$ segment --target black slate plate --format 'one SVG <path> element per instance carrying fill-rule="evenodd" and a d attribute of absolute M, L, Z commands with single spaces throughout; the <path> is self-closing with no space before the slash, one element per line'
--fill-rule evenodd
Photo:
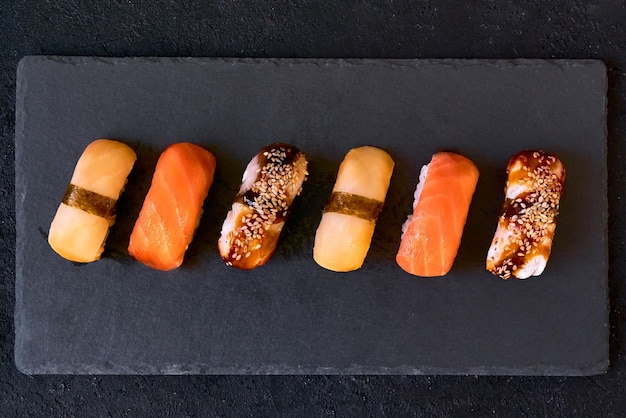
<path fill-rule="evenodd" d="M 606 69 L 599 61 L 357 60 L 244 60 L 240 59 L 27 57 L 19 64 L 17 82 L 16 171 L 17 257 L 16 263 L 15 364 L 24 373 L 181 374 L 185 373 L 466 374 L 541 374 L 574 375 L 602 373 L 608 366 L 606 143 Z M 560 154 L 569 171 L 552 257 L 544 275 L 524 281 L 503 281 L 484 271 L 484 258 L 497 222 L 508 157 L 524 148 L 540 148 Z M 175 141 L 191 141 L 208 147 L 218 158 L 216 179 L 205 205 L 205 215 L 181 269 L 167 273 L 155 272 L 130 259 L 126 252 L 128 236 L 148 186 L 158 153 Z M 265 144 L 279 140 L 296 144 L 308 154 L 310 177 L 286 227 L 279 249 L 269 264 L 249 273 L 226 267 L 217 254 L 216 239 L 246 163 Z M 437 279 L 419 279 L 403 273 L 394 263 L 401 225 L 410 209 L 419 169 L 438 150 L 456 150 L 477 162 L 481 175 L 458 256 L 450 275 Z M 77 266 L 58 257 L 47 245 L 46 233 L 79 155 L 91 140 L 102 137 L 122 139 L 135 148 L 140 157 L 118 208 L 119 219 L 111 234 L 103 260 Z M 339 274 L 320 269 L 311 258 L 314 233 L 342 157 L 352 147 L 366 144 L 385 148 L 397 162 L 390 190 L 365 266 L 355 273 Z"/>

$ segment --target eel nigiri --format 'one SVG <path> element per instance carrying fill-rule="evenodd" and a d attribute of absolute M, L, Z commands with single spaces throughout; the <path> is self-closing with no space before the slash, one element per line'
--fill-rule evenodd
<path fill-rule="evenodd" d="M 340 166 L 332 193 L 324 209 L 321 221 L 316 232 L 313 254 L 314 260 L 322 267 L 332 271 L 345 272 L 360 269 L 368 253 L 378 216 L 382 210 L 395 163 L 392 158 L 383 150 L 368 145 L 349 150 Z"/>
<path fill-rule="evenodd" d="M 433 155 L 430 163 L 422 168 L 415 193 L 414 210 L 403 226 L 403 232 L 400 246 L 396 258 L 397 263 L 404 271 L 417 276 L 428 277 L 443 276 L 450 271 L 459 248 L 470 205 L 478 180 L 479 172 L 473 162 L 463 156 L 448 152 L 441 152 Z"/>
<path fill-rule="evenodd" d="M 505 188 L 505 202 L 492 243 L 488 252 L 486 266 L 487 270 L 504 279 L 512 277 L 522 279 L 540 275 L 545 269 L 551 250 L 565 177 L 565 167 L 556 155 L 541 151 L 525 150 L 511 157 L 507 167 L 508 179 Z"/>
<path fill-rule="evenodd" d="M 110 228 L 115 222 L 115 206 L 136 160 L 136 154 L 131 148 L 121 142 L 107 139 L 98 139 L 87 146 L 78 161 L 69 184 L 50 227 L 48 241 L 53 250 L 66 259 L 77 262 L 91 262 L 100 258 Z"/>
<path fill-rule="evenodd" d="M 170 145 L 160 156 L 156 166 L 151 185 L 131 235 L 128 248 L 129 254 L 142 263 L 157 270 L 170 270 L 178 267 L 182 264 L 185 253 L 199 224 L 203 204 L 213 180 L 217 160 L 209 151 L 195 144 L 183 142 Z"/>
<path fill-rule="evenodd" d="M 220 255 L 227 265 L 245 270 L 253 269 L 266 263 L 274 253 L 281 232 L 289 213 L 290 208 L 296 196 L 300 194 L 304 180 L 308 174 L 305 154 L 295 146 L 282 143 L 274 143 L 262 149 L 247 165 L 242 178 L 242 183 L 229 212 L 223 224 L 218 244 Z"/>

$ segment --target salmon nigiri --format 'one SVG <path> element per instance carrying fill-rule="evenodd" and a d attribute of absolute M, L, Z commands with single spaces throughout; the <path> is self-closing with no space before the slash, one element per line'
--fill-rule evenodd
<path fill-rule="evenodd" d="M 136 160 L 136 154 L 130 147 L 118 141 L 106 139 L 98 139 L 87 146 L 77 163 L 72 178 L 50 227 L 48 241 L 53 250 L 66 259 L 77 262 L 90 262 L 100 259 L 110 227 L 115 223 L 115 209 L 116 203 L 127 181 L 128 176 Z"/>
<path fill-rule="evenodd" d="M 353 271 L 361 267 L 368 253 L 377 220 L 382 210 L 390 182 L 394 166 L 394 162 L 390 155 L 381 149 L 369 146 L 364 146 L 349 150 L 341 164 L 332 193 L 324 209 L 321 221 L 316 232 L 313 254 L 314 260 L 322 267 L 332 271 L 343 272 Z"/>
<path fill-rule="evenodd" d="M 216 163 L 215 157 L 205 149 L 197 145 L 189 143 L 176 143 L 168 147 L 161 155 L 157 163 L 151 185 L 131 235 L 128 250 L 130 255 L 147 266 L 159 270 L 171 270 L 181 265 L 188 246 L 191 242 L 202 212 L 202 206 L 213 180 Z"/>
<path fill-rule="evenodd" d="M 479 173 L 472 161 L 458 154 L 447 152 L 434 154 L 430 163 L 422 168 L 419 181 L 415 193 L 414 210 L 403 226 L 403 234 L 396 260 L 399 266 L 408 273 L 418 276 L 427 277 L 443 276 L 450 271 L 459 247 L 470 204 L 478 181 Z"/>

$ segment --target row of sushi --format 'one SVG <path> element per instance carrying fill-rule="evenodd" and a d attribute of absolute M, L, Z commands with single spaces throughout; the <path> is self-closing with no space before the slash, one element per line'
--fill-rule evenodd
<path fill-rule="evenodd" d="M 487 258 L 486 269 L 504 279 L 513 277 L 521 279 L 543 273 L 550 254 L 565 176 L 565 168 L 557 156 L 541 151 L 525 150 L 511 157 L 507 168 L 508 178 L 505 188 L 505 202 Z M 169 270 L 179 267 L 199 223 L 203 204 L 213 180 L 217 160 L 209 151 L 197 145 L 184 142 L 170 145 L 161 155 L 157 163 L 151 185 L 131 234 L 128 249 L 130 255 L 147 266 L 159 270 Z M 248 270 L 265 264 L 273 254 L 293 201 L 300 192 L 308 174 L 306 156 L 296 146 L 276 142 L 264 148 L 247 164 L 239 191 L 223 224 L 218 244 L 220 255 L 228 266 Z M 402 227 L 402 239 L 396 258 L 397 264 L 408 273 L 424 277 L 443 276 L 449 272 L 456 256 L 479 175 L 477 167 L 466 157 L 450 152 L 439 152 L 420 172 L 412 213 Z M 61 256 L 74 262 L 91 262 L 100 258 L 110 227 L 115 223 L 115 206 L 137 157 L 132 149 L 119 141 L 100 139 L 90 143 L 79 159 L 69 185 L 50 227 L 48 243 Z M 333 271 L 346 272 L 361 268 L 369 249 L 376 222 L 383 207 L 395 162 L 384 150 L 365 145 L 349 151 L 340 166 L 335 185 L 325 207 L 315 238 L 313 257 L 320 266 Z"/>

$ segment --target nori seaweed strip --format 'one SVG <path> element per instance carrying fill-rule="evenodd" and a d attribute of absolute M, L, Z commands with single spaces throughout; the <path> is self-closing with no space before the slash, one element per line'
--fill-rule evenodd
<path fill-rule="evenodd" d="M 384 203 L 380 201 L 362 196 L 354 194 L 342 192 L 333 192 L 324 208 L 323 212 L 335 212 L 364 219 L 370 221 L 376 221 L 382 210 Z"/>
<path fill-rule="evenodd" d="M 111 220 L 115 219 L 115 211 L 116 199 L 113 199 L 88 190 L 70 183 L 63 197 L 62 203 L 100 217 Z"/>

